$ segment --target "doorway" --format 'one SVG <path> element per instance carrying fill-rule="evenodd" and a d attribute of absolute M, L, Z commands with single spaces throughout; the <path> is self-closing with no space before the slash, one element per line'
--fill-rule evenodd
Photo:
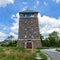
<path fill-rule="evenodd" d="M 27 47 L 28 49 L 32 49 L 32 42 L 27 42 L 26 48 Z"/>

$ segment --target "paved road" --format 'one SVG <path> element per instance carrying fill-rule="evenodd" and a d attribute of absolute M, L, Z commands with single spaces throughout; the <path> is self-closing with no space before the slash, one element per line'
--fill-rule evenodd
<path fill-rule="evenodd" d="M 41 51 L 43 52 L 49 56 L 51 60 L 60 60 L 60 53 L 55 51 L 55 49 L 46 49 Z"/>

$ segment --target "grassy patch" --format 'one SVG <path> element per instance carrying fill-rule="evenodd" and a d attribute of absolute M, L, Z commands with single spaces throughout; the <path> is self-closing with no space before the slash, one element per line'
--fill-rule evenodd
<path fill-rule="evenodd" d="M 42 47 L 40 48 L 36 48 L 39 49 L 49 49 L 51 47 Z"/>
<path fill-rule="evenodd" d="M 0 47 L 0 60 L 37 60 L 35 59 L 36 53 L 36 51 L 34 50 L 29 50 L 19 47 Z"/>
<path fill-rule="evenodd" d="M 37 53 L 39 53 L 40 57 L 42 57 L 42 59 L 40 60 L 48 60 L 48 58 L 45 54 L 40 51 L 40 48 L 39 50 L 38 48 Z"/>
<path fill-rule="evenodd" d="M 56 48 L 56 51 L 60 52 L 60 48 Z"/>
<path fill-rule="evenodd" d="M 41 52 L 39 53 L 42 58 L 42 60 L 48 60 L 47 56 L 43 53 Z"/>

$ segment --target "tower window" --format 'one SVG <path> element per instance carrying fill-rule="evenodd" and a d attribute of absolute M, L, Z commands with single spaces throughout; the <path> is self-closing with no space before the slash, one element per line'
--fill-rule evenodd
<path fill-rule="evenodd" d="M 31 17 L 34 17 L 34 14 L 31 14 Z"/>
<path fill-rule="evenodd" d="M 24 23 L 27 23 L 27 20 L 25 18 Z"/>
<path fill-rule="evenodd" d="M 27 26 L 24 26 L 24 30 L 27 30 Z"/>
<path fill-rule="evenodd" d="M 31 37 L 34 38 L 35 36 L 35 34 L 31 34 Z"/>
<path fill-rule="evenodd" d="M 33 20 L 31 20 L 28 22 L 33 23 Z"/>
<path fill-rule="evenodd" d="M 32 31 L 34 28 L 34 26 L 29 27 L 31 28 Z"/>
<path fill-rule="evenodd" d="M 27 38 L 27 34 L 24 34 L 24 38 Z"/>
<path fill-rule="evenodd" d="M 27 13 L 22 15 L 25 17 L 34 17 L 34 14 L 32 13 Z"/>

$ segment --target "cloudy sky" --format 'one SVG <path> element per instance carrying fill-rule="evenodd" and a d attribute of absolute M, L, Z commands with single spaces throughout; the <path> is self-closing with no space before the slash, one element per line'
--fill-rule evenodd
<path fill-rule="evenodd" d="M 39 12 L 38 16 L 39 24 L 39 29 L 41 30 L 39 30 L 41 34 L 44 34 L 42 35 L 46 36 L 50 33 L 54 31 L 55 31 L 59 32 L 59 36 L 60 34 L 60 0 L 0 0 L 0 41 L 1 41 L 6 38 L 7 38 L 8 35 L 14 35 L 15 38 L 17 38 L 18 34 L 18 26 L 19 16 L 19 12 L 28 9 L 26 8 L 34 10 Z"/>

